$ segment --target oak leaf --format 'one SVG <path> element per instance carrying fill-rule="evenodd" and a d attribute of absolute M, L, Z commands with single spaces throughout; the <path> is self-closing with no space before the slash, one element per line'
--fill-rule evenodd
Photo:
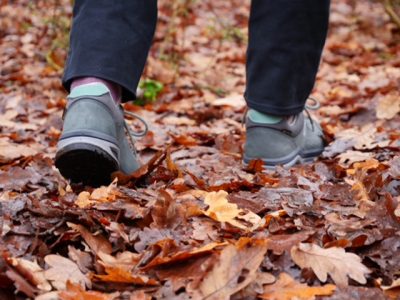
<path fill-rule="evenodd" d="M 205 204 L 209 206 L 207 210 L 202 213 L 217 221 L 221 222 L 225 222 L 240 229 L 252 231 L 262 226 L 264 222 L 258 215 L 250 211 L 247 212 L 240 208 L 235 204 L 227 202 L 228 193 L 222 190 L 220 191 L 207 193 L 204 200 Z"/>
<path fill-rule="evenodd" d="M 54 287 L 58 290 L 64 290 L 68 281 L 79 284 L 83 287 L 86 285 L 91 286 L 90 280 L 82 273 L 77 265 L 72 261 L 64 257 L 57 255 L 50 254 L 46 256 L 44 260 L 50 267 L 49 269 L 45 270 L 44 274 L 46 279 L 50 281 Z"/>
<path fill-rule="evenodd" d="M 361 258 L 355 254 L 351 253 L 346 253 L 344 249 L 335 247 L 325 249 L 320 247 L 317 245 L 309 243 L 300 243 L 291 249 L 291 256 L 294 262 L 301 268 L 311 268 L 321 282 L 326 282 L 328 273 L 335 283 L 340 286 L 347 286 L 348 284 L 347 276 L 361 284 L 365 284 L 366 280 L 365 276 L 370 273 L 369 269 L 361 263 Z"/>
<path fill-rule="evenodd" d="M 335 285 L 329 284 L 323 286 L 315 287 L 311 287 L 305 284 L 298 283 L 289 275 L 285 273 L 281 273 L 279 276 L 278 281 L 271 285 L 264 286 L 264 293 L 258 297 L 263 299 L 274 300 L 311 300 L 315 299 L 315 296 L 328 296 L 332 294 L 336 288 Z"/>
<path fill-rule="evenodd" d="M 347 151 L 342 153 L 337 156 L 339 159 L 339 163 L 342 167 L 346 168 L 350 167 L 353 163 L 357 162 L 361 162 L 371 158 L 373 154 L 369 152 L 364 152 L 351 150 L 347 150 Z"/>
<path fill-rule="evenodd" d="M 199 287 L 195 296 L 202 299 L 215 300 L 228 300 L 231 296 L 251 283 L 257 276 L 257 270 L 264 258 L 267 248 L 266 240 L 255 240 L 248 238 L 242 238 L 234 245 L 229 245 L 221 251 L 219 260 L 214 267 L 204 278 Z"/>

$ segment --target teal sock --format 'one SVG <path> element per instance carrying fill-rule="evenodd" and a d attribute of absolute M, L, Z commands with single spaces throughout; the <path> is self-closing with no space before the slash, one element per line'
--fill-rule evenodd
<path fill-rule="evenodd" d="M 283 118 L 279 116 L 262 113 L 252 109 L 249 109 L 248 113 L 248 117 L 254 122 L 256 123 L 269 124 L 276 124 L 280 122 Z"/>
<path fill-rule="evenodd" d="M 67 96 L 73 98 L 81 96 L 100 96 L 110 92 L 111 95 L 110 91 L 106 85 L 102 83 L 86 83 L 88 84 L 83 84 L 72 88 L 70 94 Z"/>

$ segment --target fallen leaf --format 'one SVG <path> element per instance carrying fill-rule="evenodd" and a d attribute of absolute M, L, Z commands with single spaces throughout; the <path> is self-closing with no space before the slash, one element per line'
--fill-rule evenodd
<path fill-rule="evenodd" d="M 275 284 L 269 285 L 264 286 L 264 293 L 258 296 L 263 299 L 274 300 L 311 300 L 315 299 L 315 296 L 328 296 L 332 295 L 336 288 L 335 285 L 329 284 L 323 286 L 315 287 L 311 287 L 305 284 L 302 284 L 296 281 L 289 275 L 285 273 L 281 273 Z"/>
<path fill-rule="evenodd" d="M 220 191 L 207 193 L 203 202 L 209 206 L 207 210 L 202 213 L 217 221 L 229 223 L 231 225 L 239 228 L 245 230 L 253 231 L 262 226 L 264 220 L 254 213 L 250 211 L 246 211 L 239 209 L 237 205 L 232 203 L 229 203 L 227 197 L 228 197 L 228 193 L 222 190 Z"/>
<path fill-rule="evenodd" d="M 82 251 L 72 246 L 68 246 L 68 255 L 71 260 L 75 262 L 83 273 L 85 273 L 89 272 L 89 267 L 93 264 L 93 260 L 91 254 L 87 252 Z"/>
<path fill-rule="evenodd" d="M 378 119 L 385 119 L 389 120 L 393 118 L 399 113 L 400 113 L 400 97 L 398 94 L 392 93 L 384 96 L 380 99 L 376 108 L 376 115 Z"/>
<path fill-rule="evenodd" d="M 363 162 L 359 162 L 355 163 L 352 169 L 349 169 L 346 171 L 348 175 L 352 175 L 356 174 L 357 170 L 367 171 L 376 169 L 380 166 L 380 162 L 377 160 L 372 158 Z"/>
<path fill-rule="evenodd" d="M 365 284 L 366 280 L 365 276 L 370 273 L 369 269 L 361 263 L 361 258 L 355 254 L 351 253 L 346 253 L 343 248 L 334 247 L 326 249 L 322 248 L 317 245 L 308 243 L 299 243 L 299 245 L 295 246 L 291 249 L 291 256 L 294 262 L 301 268 L 311 268 L 321 282 L 326 282 L 328 273 L 335 283 L 340 286 L 348 286 L 348 281 L 347 276 L 361 284 Z"/>
<path fill-rule="evenodd" d="M 99 252 L 107 253 L 105 254 L 110 254 L 112 251 L 112 246 L 108 240 L 102 236 L 100 235 L 94 235 L 83 226 L 67 222 L 67 225 L 72 229 L 79 232 L 85 241 L 93 252 L 96 256 Z"/>
<path fill-rule="evenodd" d="M 211 104 L 214 106 L 228 106 L 232 107 L 236 109 L 240 109 L 245 107 L 246 105 L 243 95 L 239 94 L 234 94 L 224 98 L 220 98 L 212 101 Z"/>
<path fill-rule="evenodd" d="M 339 163 L 342 167 L 346 168 L 350 167 L 353 163 L 367 160 L 371 158 L 373 154 L 369 152 L 363 152 L 359 151 L 347 150 L 346 152 L 342 153 L 337 156 L 339 159 Z"/>
<path fill-rule="evenodd" d="M 82 191 L 78 196 L 76 201 L 75 202 L 76 205 L 81 208 L 85 208 L 96 203 L 111 202 L 115 201 L 117 196 L 119 195 L 117 188 L 116 190 L 117 182 L 117 178 L 115 178 L 111 184 L 107 186 L 102 186 L 93 190 L 92 193 L 90 193 L 86 191 Z"/>
<path fill-rule="evenodd" d="M 51 291 L 52 287 L 46 279 L 44 275 L 44 270 L 38 265 L 36 261 L 31 261 L 21 258 L 11 258 L 10 261 L 13 267 L 15 267 L 18 271 L 21 274 L 30 282 L 34 285 L 39 289 L 43 291 Z"/>
<path fill-rule="evenodd" d="M 80 285 L 72 283 L 73 282 L 68 281 L 66 286 L 66 290 L 58 293 L 59 299 L 60 300 L 113 300 L 118 298 L 120 294 L 118 292 L 111 294 L 106 294 L 95 291 L 85 291 Z"/>
<path fill-rule="evenodd" d="M 204 278 L 200 285 L 196 294 L 197 297 L 203 297 L 200 299 L 219 300 L 229 300 L 231 295 L 242 289 L 252 282 L 257 277 L 257 270 L 264 258 L 267 249 L 266 240 L 254 240 L 247 238 L 242 238 L 234 245 L 230 245 L 226 247 L 221 251 L 219 260 L 214 267 Z"/>
<path fill-rule="evenodd" d="M 130 271 L 136 266 L 139 261 L 141 257 L 141 255 L 140 254 L 136 254 L 128 251 L 123 251 L 125 252 L 118 253 L 115 257 L 105 253 L 101 252 L 98 253 L 98 255 L 101 260 L 99 261 L 103 266 L 108 267 L 117 267 L 124 270 L 129 271 Z"/>
<path fill-rule="evenodd" d="M 49 269 L 45 270 L 44 274 L 45 278 L 51 282 L 54 287 L 58 290 L 64 290 L 66 287 L 67 281 L 71 281 L 73 283 L 77 283 L 83 287 L 87 286 L 91 286 L 90 280 L 80 271 L 78 266 L 72 261 L 66 258 L 59 255 L 50 254 L 44 258 L 45 262 L 49 265 Z"/>
<path fill-rule="evenodd" d="M 214 242 L 203 246 L 199 248 L 196 248 L 190 251 L 183 251 L 176 253 L 171 256 L 158 256 L 155 258 L 145 266 L 142 269 L 144 270 L 168 264 L 176 263 L 182 261 L 188 260 L 192 258 L 198 257 L 212 252 L 210 251 L 217 247 L 223 246 L 227 244 L 226 242 L 222 243 L 218 243 Z"/>
<path fill-rule="evenodd" d="M 32 148 L 23 144 L 17 144 L 10 141 L 9 139 L 5 138 L 0 138 L 0 164 L 5 164 L 22 157 L 32 156 L 38 153 L 38 150 Z"/>
<path fill-rule="evenodd" d="M 151 279 L 144 275 L 139 275 L 133 274 L 125 269 L 117 267 L 106 266 L 105 269 L 106 275 L 98 274 L 94 274 L 91 276 L 92 280 L 105 282 L 122 283 L 129 284 L 144 285 L 155 286 L 159 284 L 155 279 Z"/>

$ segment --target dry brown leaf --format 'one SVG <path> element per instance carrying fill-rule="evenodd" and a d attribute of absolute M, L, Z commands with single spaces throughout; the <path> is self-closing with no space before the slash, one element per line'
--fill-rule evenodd
<path fill-rule="evenodd" d="M 78 196 L 76 202 L 75 200 L 75 204 L 81 208 L 85 208 L 93 204 L 105 202 L 111 202 L 115 201 L 116 197 L 118 194 L 118 190 L 116 189 L 117 183 L 117 178 L 115 178 L 113 182 L 108 186 L 102 186 L 93 190 L 92 193 L 90 193 L 86 191 L 82 191 Z"/>
<path fill-rule="evenodd" d="M 202 299 L 215 300 L 228 300 L 234 294 L 245 287 L 255 279 L 257 275 L 257 270 L 264 258 L 267 248 L 266 240 L 254 240 L 247 238 L 242 238 L 234 245 L 229 245 L 220 252 L 220 260 L 216 263 L 214 267 L 205 277 L 198 289 L 196 296 Z"/>
<path fill-rule="evenodd" d="M 172 125 L 183 126 L 187 125 L 188 126 L 192 126 L 196 125 L 196 122 L 194 120 L 184 116 L 179 117 L 175 116 L 169 116 L 162 119 L 162 123 L 166 125 Z"/>
<path fill-rule="evenodd" d="M 394 215 L 399 218 L 400 218 L 400 196 L 398 196 L 395 198 L 397 202 L 397 205 L 394 211 Z"/>
<path fill-rule="evenodd" d="M 351 190 L 356 192 L 359 201 L 362 201 L 373 205 L 374 204 L 370 199 L 368 192 L 363 182 L 357 179 L 356 179 L 352 185 L 352 186 Z"/>
<path fill-rule="evenodd" d="M 158 285 L 158 281 L 151 279 L 144 275 L 139 275 L 133 274 L 125 269 L 117 267 L 107 266 L 106 265 L 105 270 L 107 274 L 105 275 L 93 274 L 92 279 L 96 281 L 110 282 L 131 284 L 144 285 L 154 286 Z"/>
<path fill-rule="evenodd" d="M 305 284 L 302 284 L 296 281 L 289 275 L 285 273 L 281 273 L 275 284 L 269 285 L 264 286 L 264 293 L 258 297 L 263 299 L 274 300 L 311 300 L 315 299 L 315 296 L 327 296 L 332 295 L 336 288 L 335 285 L 329 284 L 323 286 L 317 287 L 311 287 Z"/>
<path fill-rule="evenodd" d="M 141 257 L 141 255 L 140 254 L 136 254 L 128 251 L 124 251 L 126 252 L 118 253 L 115 257 L 105 253 L 101 252 L 97 253 L 100 259 L 99 263 L 106 267 L 117 267 L 124 270 L 129 271 L 130 271 L 136 266 L 139 261 Z"/>
<path fill-rule="evenodd" d="M 355 163 L 352 169 L 349 169 L 346 171 L 348 175 L 352 175 L 356 174 L 357 170 L 367 171 L 369 170 L 373 170 L 377 169 L 380 165 L 380 162 L 377 160 L 372 158 L 363 162 L 359 162 Z"/>
<path fill-rule="evenodd" d="M 11 258 L 10 262 L 25 278 L 39 289 L 43 291 L 51 291 L 52 288 L 50 284 L 46 279 L 44 274 L 44 270 L 38 265 L 36 261 L 33 262 L 22 258 Z"/>
<path fill-rule="evenodd" d="M 376 108 L 376 115 L 378 119 L 389 119 L 387 120 L 394 118 L 399 112 L 400 114 L 400 96 L 397 94 L 392 93 L 385 96 L 380 99 Z"/>
<path fill-rule="evenodd" d="M 38 150 L 32 148 L 23 144 L 17 144 L 10 141 L 9 139 L 5 138 L 0 138 L 0 162 L 1 164 L 5 164 L 10 162 L 21 157 L 32 156 L 38 153 Z"/>
<path fill-rule="evenodd" d="M 67 283 L 67 290 L 65 291 L 58 292 L 59 300 L 113 300 L 118 298 L 119 297 L 119 293 L 118 292 L 111 294 L 106 294 L 95 291 L 85 291 L 80 285 L 74 284 L 69 281 Z"/>
<path fill-rule="evenodd" d="M 369 152 L 363 152 L 359 151 L 347 150 L 347 151 L 337 156 L 339 159 L 339 163 L 342 167 L 346 168 L 350 167 L 353 163 L 358 162 L 364 161 L 371 158 L 373 154 Z"/>
<path fill-rule="evenodd" d="M 83 226 L 67 222 L 67 225 L 72 229 L 79 232 L 80 233 L 82 237 L 91 249 L 96 256 L 99 252 L 102 252 L 107 254 L 110 254 L 112 251 L 112 246 L 108 240 L 104 237 L 100 235 L 94 235 Z"/>
<path fill-rule="evenodd" d="M 246 212 L 243 210 L 238 208 L 237 204 L 229 203 L 227 197 L 228 197 L 228 193 L 222 190 L 217 192 L 211 192 L 206 194 L 204 201 L 209 207 L 206 211 L 203 211 L 204 214 L 217 221 L 229 223 L 231 225 L 240 228 L 240 229 L 252 231 L 255 230 L 263 225 L 264 219 L 262 219 L 256 214 L 250 211 Z"/>
<path fill-rule="evenodd" d="M 169 256 L 158 256 L 151 261 L 145 266 L 142 268 L 143 270 L 161 266 L 167 264 L 176 263 L 180 261 L 185 261 L 192 258 L 204 255 L 211 252 L 211 251 L 217 247 L 223 246 L 227 244 L 227 242 L 218 243 L 216 242 L 211 242 L 213 243 L 207 244 L 199 248 L 194 249 L 190 251 L 183 251 L 173 254 L 175 255 Z"/>
<path fill-rule="evenodd" d="M 73 283 L 77 283 L 83 287 L 87 286 L 91 286 L 90 280 L 83 274 L 81 272 L 78 266 L 72 261 L 66 258 L 59 255 L 54 255 L 52 254 L 45 257 L 45 261 L 50 267 L 49 269 L 45 270 L 44 274 L 46 279 L 50 281 L 54 287 L 58 290 L 64 290 L 66 287 L 67 281 L 71 281 Z"/>
<path fill-rule="evenodd" d="M 299 245 L 295 246 L 291 249 L 291 256 L 294 262 L 301 268 L 311 268 L 321 282 L 326 282 L 328 273 L 335 283 L 340 286 L 348 286 L 348 281 L 347 276 L 361 284 L 365 284 L 366 280 L 365 276 L 370 273 L 369 269 L 361 263 L 361 258 L 355 254 L 351 253 L 346 253 L 343 248 L 334 247 L 326 249 L 322 248 L 317 245 L 309 243 L 300 243 Z"/>
<path fill-rule="evenodd" d="M 53 292 L 48 292 L 40 295 L 34 298 L 36 300 L 60 300 L 59 296 L 59 292 L 57 291 L 51 291 Z"/>
<path fill-rule="evenodd" d="M 220 98 L 212 101 L 211 104 L 214 106 L 229 106 L 238 109 L 244 108 L 246 105 L 243 95 L 239 94 L 234 94 L 224 98 Z"/>

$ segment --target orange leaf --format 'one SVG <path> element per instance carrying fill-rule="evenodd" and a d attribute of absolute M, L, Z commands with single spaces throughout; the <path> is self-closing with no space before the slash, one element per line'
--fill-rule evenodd
<path fill-rule="evenodd" d="M 310 300 L 315 299 L 315 296 L 328 296 L 332 294 L 336 288 L 335 285 L 329 284 L 323 286 L 317 287 L 310 287 L 305 284 L 301 284 L 285 273 L 280 274 L 277 282 L 271 285 L 266 285 L 264 288 L 264 293 L 258 297 L 263 299 L 274 300 L 290 300 L 294 299 L 303 300 Z"/>
<path fill-rule="evenodd" d="M 116 299 L 119 295 L 119 293 L 108 294 L 104 294 L 96 291 L 85 291 L 80 285 L 74 284 L 69 281 L 68 280 L 66 287 L 68 288 L 64 291 L 60 291 L 58 295 L 60 300 L 78 300 L 76 299 L 83 300 L 112 300 Z"/>
<path fill-rule="evenodd" d="M 106 282 L 123 283 L 128 283 L 140 285 L 147 285 L 154 286 L 158 284 L 158 282 L 143 275 L 134 275 L 130 272 L 121 268 L 113 267 L 107 267 L 106 265 L 105 270 L 108 275 L 101 275 L 93 274 L 92 277 L 93 280 Z"/>
<path fill-rule="evenodd" d="M 232 203 L 229 203 L 227 197 L 228 193 L 222 190 L 220 191 L 207 193 L 204 202 L 210 207 L 203 213 L 216 221 L 225 222 L 240 229 L 252 231 L 255 230 L 263 225 L 264 220 L 262 219 L 256 214 L 250 211 L 247 212 L 241 209 L 239 209 L 237 205 Z"/>

